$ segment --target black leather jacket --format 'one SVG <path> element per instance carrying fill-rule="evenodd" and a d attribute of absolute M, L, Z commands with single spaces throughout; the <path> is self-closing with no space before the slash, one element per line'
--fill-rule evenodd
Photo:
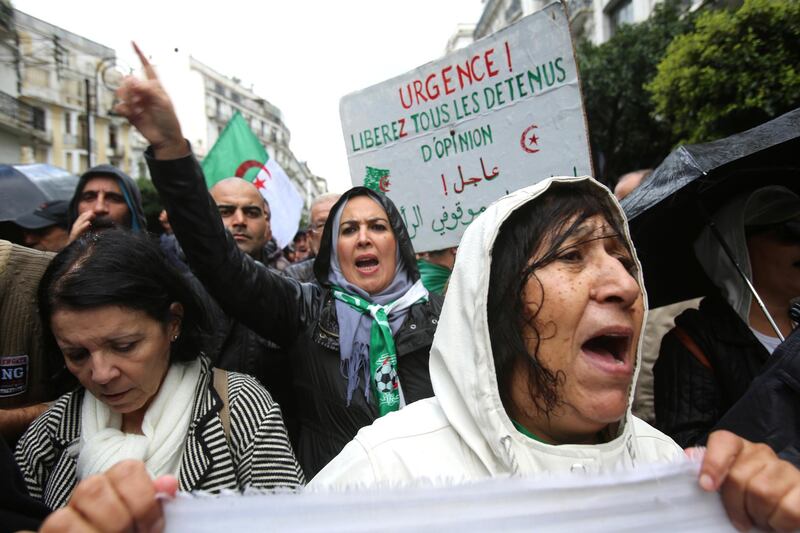
<path fill-rule="evenodd" d="M 725 429 L 754 442 L 762 442 L 767 444 L 783 459 L 789 461 L 800 469 L 800 328 L 797 328 L 787 339 L 776 348 L 762 372 L 752 383 L 741 399 L 723 416 L 714 429 Z"/>
<path fill-rule="evenodd" d="M 674 328 L 663 338 L 658 360 L 654 366 L 656 426 L 683 447 L 704 444 L 708 434 L 721 418 L 744 394 L 769 358 L 769 353 L 735 312 L 719 295 L 704 298 L 698 310 L 687 310 L 676 318 L 676 327 L 682 329 L 696 344 L 708 361 L 710 368 L 699 361 L 679 338 Z"/>
<path fill-rule="evenodd" d="M 296 454 L 309 480 L 339 452 L 361 428 L 372 423 L 378 416 L 377 406 L 365 399 L 363 381 L 355 392 L 348 407 L 346 398 L 347 383 L 341 371 L 336 310 L 327 282 L 329 266 L 332 216 L 324 229 L 320 252 L 314 265 L 319 284 L 302 283 L 260 267 L 249 257 L 240 251 L 231 237 L 224 229 L 213 201 L 207 191 L 199 164 L 192 155 L 176 160 L 154 160 L 148 148 L 147 160 L 154 183 L 168 212 L 170 221 L 194 272 L 226 313 L 283 349 L 291 362 L 293 400 L 298 413 L 299 431 Z M 428 366 L 429 352 L 441 308 L 441 298 L 432 293 L 428 302 L 413 305 L 405 321 L 395 336 L 400 380 L 407 403 L 433 395 Z M 388 199 L 368 189 L 357 187 L 344 194 L 332 211 L 353 196 L 367 195 L 379 202 L 387 212 L 405 264 L 411 269 L 411 279 L 418 280 L 413 248 L 398 211 Z"/>

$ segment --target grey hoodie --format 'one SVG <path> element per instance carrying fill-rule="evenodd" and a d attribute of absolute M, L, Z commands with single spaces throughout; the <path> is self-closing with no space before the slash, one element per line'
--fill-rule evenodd
<path fill-rule="evenodd" d="M 78 207 L 80 196 L 87 181 L 95 177 L 113 177 L 118 183 L 131 213 L 131 230 L 135 232 L 146 231 L 147 225 L 144 213 L 141 194 L 138 187 L 133 179 L 116 167 L 106 164 L 102 164 L 93 167 L 81 175 L 69 205 L 68 214 L 68 223 L 70 231 L 78 215 Z"/>

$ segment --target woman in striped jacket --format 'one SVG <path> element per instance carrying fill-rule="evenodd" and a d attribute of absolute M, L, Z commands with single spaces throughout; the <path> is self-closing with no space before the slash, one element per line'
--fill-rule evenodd
<path fill-rule="evenodd" d="M 200 350 L 204 321 L 202 310 L 184 279 L 168 265 L 155 242 L 128 232 L 112 230 L 76 241 L 53 259 L 39 286 L 39 310 L 54 352 L 82 386 L 63 396 L 29 427 L 17 446 L 16 457 L 31 493 L 53 509 L 66 505 L 78 480 L 104 471 L 123 459 L 141 459 L 152 476 L 171 474 L 178 478 L 180 489 L 216 492 L 223 489 L 294 487 L 305 481 L 289 442 L 280 409 L 256 379 L 240 374 L 214 372 Z"/>

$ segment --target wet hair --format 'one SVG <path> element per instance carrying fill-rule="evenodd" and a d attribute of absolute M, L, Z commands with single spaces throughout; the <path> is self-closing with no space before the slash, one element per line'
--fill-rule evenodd
<path fill-rule="evenodd" d="M 171 304 L 177 302 L 183 305 L 180 334 L 171 345 L 170 362 L 194 360 L 199 356 L 206 338 L 207 326 L 206 313 L 187 280 L 169 263 L 157 243 L 144 234 L 117 229 L 111 229 L 98 234 L 88 234 L 71 243 L 52 260 L 41 279 L 38 289 L 39 313 L 43 327 L 48 356 L 53 367 L 65 372 L 64 359 L 54 339 L 50 325 L 53 314 L 59 310 L 82 311 L 108 306 L 115 306 L 141 311 L 165 326 L 172 319 Z"/>
<path fill-rule="evenodd" d="M 602 216 L 617 234 L 622 235 L 623 223 L 610 198 L 598 194 L 597 187 L 588 182 L 566 183 L 554 182 L 542 195 L 516 210 L 502 225 L 493 247 L 488 296 L 488 327 L 501 400 L 510 415 L 522 409 L 515 405 L 511 396 L 511 383 L 515 368 L 526 368 L 530 395 L 538 412 L 548 416 L 561 402 L 559 387 L 567 379 L 563 373 L 555 373 L 541 364 L 538 359 L 539 346 L 542 338 L 536 322 L 537 311 L 532 315 L 526 310 L 525 287 L 532 278 L 540 285 L 541 293 L 538 310 L 545 299 L 544 289 L 535 272 L 556 259 L 564 242 L 588 219 L 596 215 Z M 534 341 L 533 348 L 530 352 L 525 340 Z M 531 332 L 527 339 L 523 332 L 526 325 Z"/>

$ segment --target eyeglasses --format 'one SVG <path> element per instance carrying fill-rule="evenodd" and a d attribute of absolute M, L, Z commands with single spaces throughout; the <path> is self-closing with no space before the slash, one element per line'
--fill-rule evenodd
<path fill-rule="evenodd" d="M 324 222 L 319 223 L 310 225 L 308 231 L 316 234 L 322 232 L 325 226 L 325 222 Z"/>

